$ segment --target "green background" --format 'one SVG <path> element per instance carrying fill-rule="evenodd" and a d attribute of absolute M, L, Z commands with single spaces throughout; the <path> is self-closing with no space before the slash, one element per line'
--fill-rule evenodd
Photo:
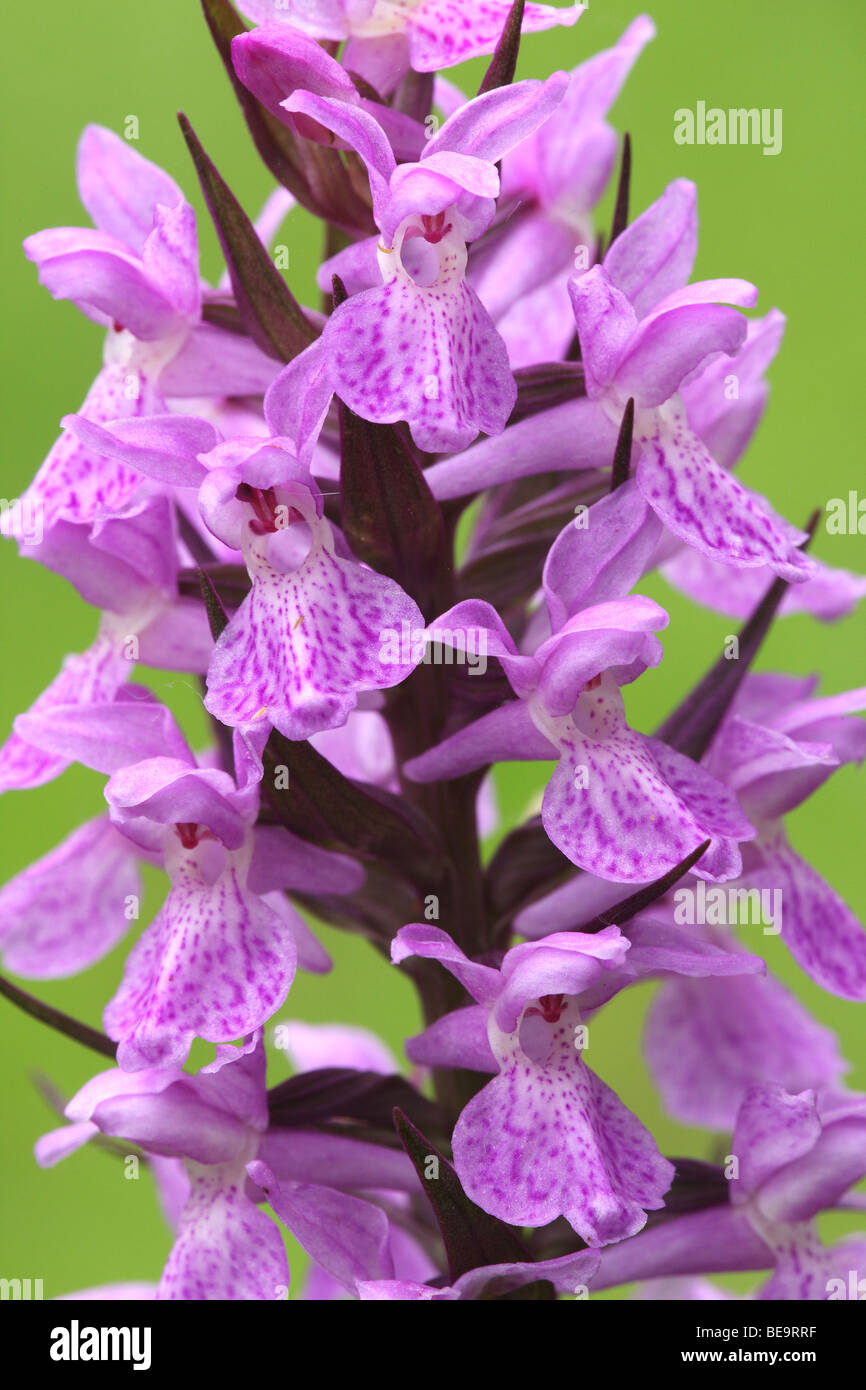
<path fill-rule="evenodd" d="M 744 477 L 795 522 L 864 481 L 858 423 L 864 386 L 857 356 L 864 290 L 863 199 L 853 105 L 862 88 L 862 12 L 859 0 L 693 3 L 658 0 L 651 12 L 660 32 L 638 64 L 612 117 L 634 140 L 633 213 L 644 209 L 676 175 L 698 181 L 702 236 L 696 277 L 745 276 L 761 286 L 760 311 L 778 304 L 789 316 L 788 334 L 773 372 L 771 405 L 743 466 Z M 4 128 L 2 270 L 7 329 L 2 348 L 3 496 L 20 495 L 55 438 L 60 415 L 77 408 L 100 364 L 101 334 L 70 305 L 53 303 L 19 250 L 22 237 L 41 228 L 85 221 L 74 188 L 74 150 L 84 124 L 95 121 L 119 131 L 130 114 L 140 121 L 139 150 L 171 172 L 199 210 L 204 273 L 213 283 L 221 266 L 174 115 L 182 108 L 246 208 L 254 214 L 272 185 L 254 154 L 195 0 L 45 1 L 20 7 L 8 28 L 2 95 Z M 0 1276 L 43 1278 L 46 1297 L 111 1280 L 157 1279 L 171 1240 L 155 1207 L 149 1178 L 128 1182 L 118 1159 L 90 1148 L 44 1173 L 30 1157 L 34 1139 L 57 1122 L 33 1083 L 41 1075 L 67 1097 L 100 1066 L 94 1056 L 0 1002 L 4 1087 L 0 1197 Z M 10 543 L 2 545 L 2 732 L 54 676 L 64 653 L 86 647 L 95 633 L 96 617 L 58 577 L 17 559 Z M 331 977 L 300 976 L 280 1017 L 372 1025 L 401 1056 L 401 1039 L 418 1025 L 409 984 L 358 939 L 324 931 L 337 965 Z M 649 989 L 642 988 L 616 1000 L 593 1028 L 593 1065 L 654 1132 L 663 1152 L 715 1156 L 725 1143 L 666 1118 L 640 1059 L 640 1028 Z M 848 767 L 790 819 L 792 841 L 864 917 L 862 780 Z M 102 778 L 76 767 L 48 787 L 4 797 L 0 806 L 2 881 L 44 853 L 102 805 Z M 660 581 L 647 587 L 671 611 L 664 664 L 629 690 L 629 717 L 636 728 L 650 729 L 720 652 L 731 622 L 685 604 Z M 866 612 L 830 627 L 793 617 L 776 626 L 758 666 L 800 673 L 822 671 L 827 692 L 866 682 Z M 779 157 L 764 157 L 759 147 L 684 147 L 673 143 L 673 112 L 703 99 L 708 105 L 782 108 L 784 144 Z M 576 28 L 525 40 L 520 75 L 545 75 L 610 45 L 636 13 L 631 0 L 595 0 Z M 762 937 L 769 961 L 822 1021 L 836 1029 L 852 1065 L 851 1085 L 866 1087 L 864 1010 L 820 992 L 793 965 L 777 939 Z M 128 943 L 83 977 L 34 986 L 43 998 L 95 1025 L 119 978 Z M 313 282 L 318 240 L 310 220 L 296 214 L 282 236 L 291 249 L 290 283 L 305 303 L 317 303 Z M 545 780 L 542 768 L 509 767 L 499 776 L 503 818 L 513 824 Z M 195 738 L 202 732 L 200 699 L 191 682 L 155 673 L 152 682 Z M 814 552 L 835 565 L 864 569 L 863 538 L 820 534 Z M 473 91 L 484 65 L 474 63 L 456 78 Z M 826 1232 L 848 1230 L 847 1218 L 831 1217 Z M 159 905 L 156 878 L 145 908 Z"/>

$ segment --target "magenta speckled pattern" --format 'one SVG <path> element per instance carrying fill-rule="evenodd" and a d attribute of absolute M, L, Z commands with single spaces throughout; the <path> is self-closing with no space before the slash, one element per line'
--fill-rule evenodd
<path fill-rule="evenodd" d="M 395 582 L 364 567 L 335 556 L 325 544 L 315 545 L 299 569 L 290 575 L 262 567 L 254 579 L 252 590 L 217 643 L 208 671 L 206 707 L 223 722 L 234 727 L 265 719 L 294 740 L 344 724 L 361 691 L 386 688 L 401 682 L 413 668 L 412 662 L 394 663 L 381 659 L 389 631 L 401 632 L 404 621 L 415 631 L 424 628 L 421 613 Z"/>
<path fill-rule="evenodd" d="M 335 390 L 357 414 L 383 422 L 410 419 L 414 439 L 420 448 L 433 452 L 460 450 L 482 433 L 500 434 L 514 404 L 516 393 L 505 346 L 473 290 L 458 277 L 459 257 L 455 250 L 443 260 L 437 281 L 429 286 L 416 285 L 404 275 L 388 285 L 356 295 L 331 320 L 327 341 L 333 355 Z"/>
<path fill-rule="evenodd" d="M 672 1166 L 659 1155 L 651 1136 L 610 1090 L 590 1071 L 575 1044 L 575 1026 L 580 1014 L 570 1005 L 549 1029 L 542 1057 L 533 1059 L 521 1050 L 517 1035 L 503 1040 L 498 1053 L 501 1071 L 466 1107 L 454 1131 L 455 1163 L 466 1191 L 480 1206 L 514 1225 L 544 1225 L 562 1214 L 590 1246 L 634 1235 L 645 1223 L 646 1211 L 659 1208 L 673 1176 Z"/>
<path fill-rule="evenodd" d="M 182 1066 L 195 1036 L 212 1041 L 230 1040 L 251 1031 L 272 1015 L 285 998 L 294 975 L 296 953 L 290 925 L 245 887 L 237 870 L 229 866 L 213 886 L 203 882 L 193 862 L 182 865 L 163 908 L 131 952 L 121 986 L 105 1011 L 104 1022 L 109 1034 L 118 1040 L 118 1063 L 131 1071 L 145 1066 Z"/>
<path fill-rule="evenodd" d="M 605 1337 L 597 1297 L 750 1303 L 737 1321 L 808 1331 L 818 1317 L 769 1313 L 772 1303 L 866 1298 L 866 1097 L 857 1091 L 850 1028 L 866 998 L 866 933 L 809 842 L 815 816 L 788 821 L 837 771 L 866 761 L 866 687 L 855 678 L 827 691 L 807 624 L 849 616 L 866 593 L 866 575 L 831 565 L 831 544 L 866 527 L 854 474 L 827 503 L 821 562 L 787 511 L 785 460 L 769 446 L 760 493 L 750 455 L 787 321 L 750 279 L 767 236 L 712 186 L 702 205 L 718 224 L 699 255 L 698 189 L 682 169 L 782 168 L 756 148 L 687 157 L 676 109 L 668 181 L 645 206 L 647 131 L 629 105 L 630 138 L 616 125 L 620 93 L 657 27 L 639 14 L 599 52 L 590 6 L 483 0 L 239 0 L 204 12 L 230 80 L 219 87 L 228 125 L 249 124 L 271 193 L 255 218 L 213 131 L 182 126 L 193 161 L 185 188 L 143 156 L 152 120 L 83 130 L 75 170 L 85 223 L 33 231 L 22 246 L 32 292 L 71 302 L 92 328 L 97 378 L 18 498 L 0 499 L 0 531 L 92 609 L 87 650 L 48 652 L 45 623 L 8 652 L 58 676 L 21 685 L 30 704 L 0 737 L 0 792 L 39 789 L 33 853 L 0 888 L 0 970 L 35 982 L 32 993 L 0 973 L 1 1001 L 101 1059 L 32 1152 L 47 1171 L 92 1143 L 152 1172 L 163 1273 L 140 1262 L 152 1249 L 117 1232 L 130 1268 L 89 1274 L 78 1294 L 59 1288 L 73 1187 L 41 1182 L 42 1220 L 61 1248 L 27 1257 L 50 1298 L 203 1302 L 580 1301 L 581 1346 Z M 53 985 L 122 954 L 99 1030 Z M 782 110 L 731 110 L 728 126 L 779 154 Z M 775 623 L 795 611 L 813 675 L 763 668 L 787 650 Z M 198 174 L 207 241 L 226 258 L 213 285 L 202 280 L 192 189 Z M 740 262 L 691 277 L 733 227 Z M 322 255 L 300 278 L 296 250 L 311 223 Z M 783 298 L 792 234 L 782 219 L 774 284 Z M 698 607 L 660 606 L 659 574 Z M 75 763 L 90 771 L 83 801 L 60 776 Z M 718 101 L 744 100 L 724 85 L 730 54 L 718 52 Z M 802 354 L 810 335 L 793 317 L 785 353 Z M 835 165 L 845 169 L 850 123 L 837 123 Z M 786 396 L 807 432 L 815 399 Z M 288 1235 L 305 1253 L 301 1283 L 285 1252 Z M 538 73 L 540 51 L 579 64 Z M 737 1295 L 710 1279 L 737 1274 Z"/>

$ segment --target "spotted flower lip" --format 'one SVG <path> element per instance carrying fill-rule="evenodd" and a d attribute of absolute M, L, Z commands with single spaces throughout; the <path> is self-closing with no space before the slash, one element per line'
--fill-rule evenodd
<path fill-rule="evenodd" d="M 311 483 L 286 480 L 286 457 L 260 450 L 250 462 L 212 471 L 200 496 L 206 516 L 214 490 L 230 489 L 247 512 L 243 551 L 253 582 L 251 592 L 216 644 L 208 671 L 206 707 L 226 724 L 239 727 L 264 718 L 293 740 L 344 724 L 357 702 L 358 693 L 397 685 L 409 675 L 415 663 L 382 661 L 382 634 L 407 622 L 413 627 L 424 623 L 418 607 L 395 582 L 337 554 L 331 526 L 321 517 L 321 496 Z M 256 536 L 262 515 L 244 491 L 250 477 L 257 497 L 269 496 L 268 507 L 282 508 L 290 522 L 293 514 L 309 534 L 309 549 L 299 565 L 290 571 L 274 567 L 266 531 Z M 282 530 L 275 512 L 270 536 Z"/>
<path fill-rule="evenodd" d="M 562 933 L 509 949 L 499 970 L 469 960 L 443 930 L 415 923 L 400 929 L 393 943 L 392 959 L 398 963 L 414 955 L 438 961 L 457 978 L 479 1005 L 444 1017 L 408 1046 L 412 1057 L 435 1065 L 470 1066 L 499 1074 L 464 1108 L 453 1135 L 454 1162 L 465 1190 L 480 1207 L 514 1225 L 544 1225 L 562 1214 L 591 1247 L 631 1237 L 644 1225 L 647 1211 L 659 1208 L 674 1172 L 638 1121 L 586 1065 L 580 1033 L 585 1013 L 631 980 L 662 969 L 700 975 L 763 968 L 755 958 L 724 959 L 724 952 L 698 951 L 686 933 L 671 933 L 649 922 L 632 942 L 614 926 L 593 934 Z"/>
<path fill-rule="evenodd" d="M 484 602 L 466 601 L 436 620 L 431 629 L 467 643 L 467 630 L 484 631 L 487 651 L 499 659 L 519 700 L 508 702 L 407 763 L 403 772 L 415 781 L 447 780 L 500 759 L 559 759 L 544 796 L 541 815 L 548 835 L 571 861 L 603 879 L 645 883 L 667 872 L 705 839 L 712 842 L 697 871 L 711 878 L 730 878 L 741 870 L 738 842 L 756 834 L 733 797 L 703 769 L 665 745 L 632 731 L 626 724 L 620 687 L 660 660 L 662 648 L 651 630 L 665 626 L 668 616 L 653 601 L 634 595 L 582 609 L 529 656 L 520 654 L 498 615 Z"/>
<path fill-rule="evenodd" d="M 585 7 L 491 0 L 203 0 L 204 20 L 271 188 L 257 221 L 178 114 L 226 269 L 213 288 L 200 277 L 197 216 L 179 184 L 111 130 L 88 125 L 79 143 L 76 176 L 89 226 L 47 228 L 24 242 L 33 282 L 77 306 L 104 340 L 102 368 L 22 498 L 0 501 L 0 532 L 94 608 L 91 644 L 68 656 L 0 746 L 0 791 L 31 789 L 64 836 L 0 888 L 0 995 L 43 1025 L 112 1061 L 82 1086 L 34 1153 L 44 1169 L 94 1143 L 147 1164 L 168 1234 L 160 1282 L 94 1283 L 80 1298 L 274 1302 L 289 1297 L 288 1232 L 310 1259 L 296 1301 L 557 1301 L 637 1281 L 640 1299 L 720 1299 L 707 1274 L 758 1271 L 756 1300 L 858 1299 L 866 1288 L 866 1233 L 825 1245 L 825 1219 L 866 1211 L 866 1097 L 847 1089 L 848 1005 L 836 1036 L 790 985 L 866 1002 L 866 934 L 852 912 L 788 838 L 788 819 L 837 769 L 866 757 L 866 688 L 821 690 L 818 679 L 762 670 L 760 647 L 778 613 L 841 618 L 866 594 L 866 579 L 807 556 L 818 513 L 802 533 L 750 487 L 741 461 L 763 415 L 787 320 L 745 278 L 692 279 L 698 248 L 697 188 L 677 176 L 645 210 L 633 207 L 646 134 L 621 135 L 612 115 L 627 76 L 657 31 L 645 14 L 578 66 L 570 31 Z M 322 1001 L 312 1025 L 296 973 L 339 974 L 356 955 L 324 948 L 332 929 L 399 969 L 425 1020 L 408 1039 L 397 1028 L 362 971 L 348 981 L 351 1021 Z M 677 656 L 701 634 L 656 602 L 659 577 L 702 607 L 745 620 L 701 682 L 679 692 Z M 100 1030 L 5 976 L 65 980 L 123 945 Z M 318 310 L 301 307 L 292 208 L 319 223 Z M 676 1159 L 645 1123 L 662 1105 L 675 1122 L 732 1136 Z M 656 1091 L 628 1071 L 621 1026 L 647 1003 L 641 1056 Z M 101 778 L 105 809 L 76 826 L 75 763 Z M 528 78 L 533 32 L 572 69 Z M 509 761 L 537 762 L 532 800 L 511 815 L 530 783 L 498 772 Z M 449 79 L 467 56 L 485 73 L 474 97 Z M 762 113 L 731 110 L 741 141 Z M 854 490 L 846 512 L 829 529 L 858 530 Z M 779 980 L 768 969 L 786 949 L 794 959 Z"/>
<path fill-rule="evenodd" d="M 286 110 L 313 118 L 357 151 L 368 171 L 375 220 L 380 231 L 379 262 L 384 285 L 350 296 L 330 317 L 322 336 L 283 372 L 267 395 L 266 409 L 273 431 L 291 436 L 303 458 L 312 431 L 318 431 L 333 392 L 362 417 L 382 422 L 407 421 L 417 446 L 431 452 L 461 449 L 480 433 L 501 434 L 514 404 L 516 390 L 504 346 L 479 298 L 465 280 L 466 243 L 482 234 L 492 219 L 500 183 L 495 162 L 547 119 L 562 98 L 569 82 L 566 73 L 559 73 L 542 83 L 529 80 L 482 94 L 448 119 L 428 142 L 418 162 L 397 164 L 385 133 L 370 113 L 347 103 L 300 90 L 281 103 Z M 306 419 L 299 417 L 298 396 L 309 405 Z"/>
<path fill-rule="evenodd" d="M 394 581 L 339 553 L 331 525 L 323 516 L 323 496 L 289 440 L 253 438 L 224 441 L 215 426 L 196 417 L 168 415 L 141 422 L 119 422 L 103 427 L 77 417 L 66 418 L 67 427 L 142 473 L 199 489 L 199 506 L 206 525 L 224 544 L 242 551 L 253 585 L 217 642 L 208 666 L 206 708 L 229 727 L 274 726 L 288 738 L 299 739 L 344 724 L 362 692 L 388 688 L 403 681 L 418 662 L 385 659 L 383 652 L 384 632 L 425 626 L 419 608 Z M 296 535 L 301 549 L 291 547 Z"/>
<path fill-rule="evenodd" d="M 746 340 L 748 325 L 736 306 L 752 307 L 758 298 L 755 286 L 737 279 L 687 283 L 697 244 L 696 191 L 686 180 L 678 180 L 614 242 L 602 264 L 571 280 L 570 289 L 586 372 L 587 395 L 619 417 L 628 398 L 635 399 L 635 439 L 639 452 L 635 477 L 646 500 L 672 533 L 705 554 L 728 565 L 750 567 L 767 565 L 787 580 L 799 581 L 811 575 L 811 562 L 795 549 L 804 537 L 774 515 L 717 464 L 688 423 L 679 389 L 702 365 L 722 355 L 736 355 Z"/>
<path fill-rule="evenodd" d="M 836 768 L 849 762 L 861 762 L 866 754 L 866 725 L 852 715 L 866 708 L 866 687 L 827 696 L 815 696 L 816 681 L 763 673 L 748 676 L 729 716 L 720 729 L 705 761 L 709 770 L 736 791 L 739 802 L 757 828 L 757 837 L 745 850 L 742 881 L 744 887 L 771 888 L 782 894 L 781 937 L 803 970 L 823 988 L 845 999 L 866 1000 L 866 932 L 847 904 L 791 846 L 784 827 L 784 817 L 824 783 Z"/>
<path fill-rule="evenodd" d="M 104 1012 L 105 1027 L 118 1045 L 118 1061 L 125 1070 L 137 1071 L 154 1066 L 182 1066 L 195 1036 L 222 1043 L 260 1026 L 284 1000 L 294 976 L 300 946 L 304 961 L 314 969 L 328 968 L 328 961 L 295 914 L 269 897 L 276 889 L 291 887 L 341 893 L 355 890 L 364 878 L 355 862 L 305 844 L 280 827 L 255 827 L 259 796 L 255 757 L 244 759 L 240 734 L 235 762 L 241 771 L 237 783 L 227 772 L 198 765 L 170 713 L 146 693 L 132 689 L 112 704 L 55 708 L 41 717 L 45 745 L 110 775 L 105 791 L 113 824 L 147 857 L 158 856 L 170 875 L 172 886 L 164 906 L 132 950 L 119 991 Z M 116 936 L 123 903 L 113 896 L 119 884 L 108 884 L 103 921 L 91 924 L 101 954 Z M 19 934 L 19 951 L 27 945 L 37 972 L 51 944 L 20 934 L 29 925 L 26 916 Z M 42 880 L 18 883 L 22 911 Z M 74 914 L 75 906 L 67 900 L 65 912 Z M 100 842 L 88 847 L 96 856 Z"/>

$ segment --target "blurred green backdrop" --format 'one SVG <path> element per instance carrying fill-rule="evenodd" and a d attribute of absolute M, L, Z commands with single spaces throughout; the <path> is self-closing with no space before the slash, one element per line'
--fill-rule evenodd
<path fill-rule="evenodd" d="M 696 276 L 740 275 L 760 284 L 762 312 L 776 304 L 790 316 L 786 342 L 772 373 L 772 402 L 742 472 L 795 522 L 864 481 L 856 413 L 861 396 L 860 331 L 865 259 L 859 254 L 864 211 L 852 101 L 862 84 L 862 11 L 858 0 L 789 0 L 785 5 L 729 0 L 722 6 L 659 0 L 650 9 L 660 32 L 640 61 L 612 118 L 634 141 L 633 214 L 647 206 L 676 175 L 693 178 L 700 187 L 701 241 Z M 12 499 L 24 489 L 56 436 L 60 415 L 77 408 L 100 364 L 101 334 L 70 305 L 53 303 L 20 253 L 21 238 L 37 229 L 83 221 L 74 183 L 74 150 L 83 125 L 96 121 L 119 131 L 130 114 L 139 117 L 140 151 L 173 173 L 199 210 L 204 273 L 214 281 L 220 261 L 174 116 L 182 108 L 245 206 L 254 214 L 272 185 L 256 159 L 195 0 L 45 1 L 17 7 L 2 89 L 3 281 L 7 329 L 2 346 L 3 495 Z M 125 1182 L 119 1160 L 95 1150 L 83 1151 L 51 1172 L 39 1172 L 30 1156 L 34 1139 L 57 1122 L 32 1082 L 38 1072 L 67 1097 L 99 1067 L 96 1056 L 27 1019 L 0 1000 L 4 1072 L 0 1276 L 43 1278 L 46 1297 L 107 1281 L 157 1278 L 170 1243 L 147 1178 Z M 3 584 L 1 733 L 51 680 L 63 655 L 88 645 L 96 617 L 61 580 L 0 547 Z M 371 1025 L 401 1054 L 401 1039 L 418 1025 L 409 984 L 355 938 L 324 931 L 337 965 L 331 977 L 300 977 L 281 1016 Z M 593 1065 L 654 1132 L 664 1153 L 712 1156 L 722 1142 L 666 1118 L 639 1057 L 641 1022 L 649 992 L 643 988 L 612 1004 L 594 1031 Z M 792 841 L 865 917 L 862 783 L 847 767 L 791 819 Z M 101 778 L 76 767 L 51 786 L 4 798 L 0 807 L 2 881 L 53 846 L 80 821 L 102 809 Z M 731 622 L 687 606 L 660 581 L 649 590 L 671 611 L 663 668 L 647 674 L 629 694 L 630 722 L 649 730 L 720 652 Z M 799 617 L 778 624 L 758 663 L 766 669 L 822 673 L 828 692 L 866 681 L 866 612 L 828 628 Z M 711 105 L 783 108 L 784 149 L 772 159 L 755 147 L 678 146 L 673 139 L 674 111 L 702 100 Z M 633 0 L 594 0 L 577 27 L 525 40 L 520 76 L 542 75 L 577 63 L 612 42 L 638 11 Z M 812 988 L 775 938 L 763 937 L 770 963 L 842 1041 L 854 1086 L 866 1086 L 864 1011 Z M 95 1024 L 118 981 L 128 944 L 83 977 L 34 987 L 48 1001 Z M 307 303 L 317 303 L 313 280 L 319 241 L 309 220 L 295 214 L 282 237 L 290 245 L 292 288 Z M 511 766 L 500 775 L 503 820 L 512 824 L 544 782 L 541 769 Z M 202 732 L 200 700 L 191 683 L 155 674 L 152 682 L 195 738 Z M 814 552 L 836 565 L 864 569 L 863 538 L 820 534 Z M 484 65 L 474 63 L 455 78 L 473 91 Z M 158 906 L 159 885 L 153 879 L 146 908 Z M 826 1223 L 828 1235 L 849 1227 L 835 1216 Z"/>

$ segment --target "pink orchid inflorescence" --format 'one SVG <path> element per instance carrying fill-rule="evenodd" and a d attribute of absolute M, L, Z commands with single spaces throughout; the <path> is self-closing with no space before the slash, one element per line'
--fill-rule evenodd
<path fill-rule="evenodd" d="M 36 981 L 77 974 L 116 948 L 134 920 L 142 866 L 168 876 L 165 903 L 132 945 L 100 1034 L 44 1007 L 42 1016 L 114 1060 L 65 1105 L 65 1123 L 35 1145 L 46 1168 L 101 1135 L 138 1147 L 152 1167 L 175 1238 L 154 1297 L 167 1300 L 273 1300 L 290 1282 L 283 1226 L 310 1255 L 307 1298 L 430 1301 L 555 1297 L 647 1279 L 647 1296 L 716 1297 L 696 1275 L 756 1269 L 760 1299 L 827 1299 L 834 1280 L 866 1267 L 866 1237 L 825 1245 L 815 1223 L 866 1175 L 866 1099 L 847 1090 L 837 1041 L 767 969 L 759 933 L 739 942 L 729 904 L 769 903 L 771 930 L 814 984 L 845 1001 L 866 1001 L 866 934 L 847 906 L 789 842 L 783 819 L 837 769 L 866 755 L 865 689 L 819 695 L 814 680 L 747 669 L 777 609 L 836 619 L 866 594 L 866 579 L 816 562 L 801 531 L 734 472 L 761 415 L 785 322 L 746 279 L 691 280 L 698 242 L 697 189 L 680 177 L 628 221 L 629 158 L 622 158 L 612 234 L 599 235 L 593 213 L 616 174 L 618 137 L 606 117 L 655 27 L 639 16 L 611 49 L 543 80 L 514 78 L 520 36 L 561 26 L 564 52 L 584 7 L 476 0 L 241 0 L 204 3 L 260 155 L 281 182 L 257 223 L 249 221 L 184 117 L 181 122 L 228 267 L 215 289 L 200 279 L 195 211 L 175 182 L 110 130 L 89 126 L 78 144 L 77 187 L 92 224 L 30 235 L 24 252 L 52 297 L 70 299 L 104 334 L 104 364 L 22 499 L 42 520 L 38 541 L 4 511 L 3 528 L 27 555 L 68 580 L 100 616 L 92 646 L 67 658 L 0 748 L 0 791 L 40 787 L 77 762 L 104 776 L 107 808 L 0 889 L 0 946 L 7 971 Z M 364 1029 L 278 1022 L 298 969 L 327 974 L 332 963 L 306 919 L 360 933 L 413 980 L 424 1016 L 404 1067 Z M 660 980 L 646 1021 L 645 1060 L 670 1115 L 732 1137 L 737 1171 L 663 1156 L 648 1128 L 586 1059 L 594 1020 L 619 993 Z M 654 734 L 625 715 L 629 688 L 662 662 L 667 612 L 640 587 L 656 570 L 697 603 L 747 620 L 737 662 L 721 661 Z M 322 312 L 295 300 L 268 251 L 276 229 L 297 204 L 323 224 Z M 199 678 L 212 738 L 195 753 L 170 710 L 133 675 L 136 663 Z M 489 771 L 501 762 L 546 761 L 544 793 L 521 824 L 499 824 Z M 479 56 L 490 60 L 479 94 L 466 98 L 450 69 Z M 267 1089 L 266 1044 L 290 1056 L 295 1074 Z M 193 1071 L 190 1049 L 214 1044 L 215 1059 Z M 92 1296 L 148 1297 L 135 1283 Z"/>

